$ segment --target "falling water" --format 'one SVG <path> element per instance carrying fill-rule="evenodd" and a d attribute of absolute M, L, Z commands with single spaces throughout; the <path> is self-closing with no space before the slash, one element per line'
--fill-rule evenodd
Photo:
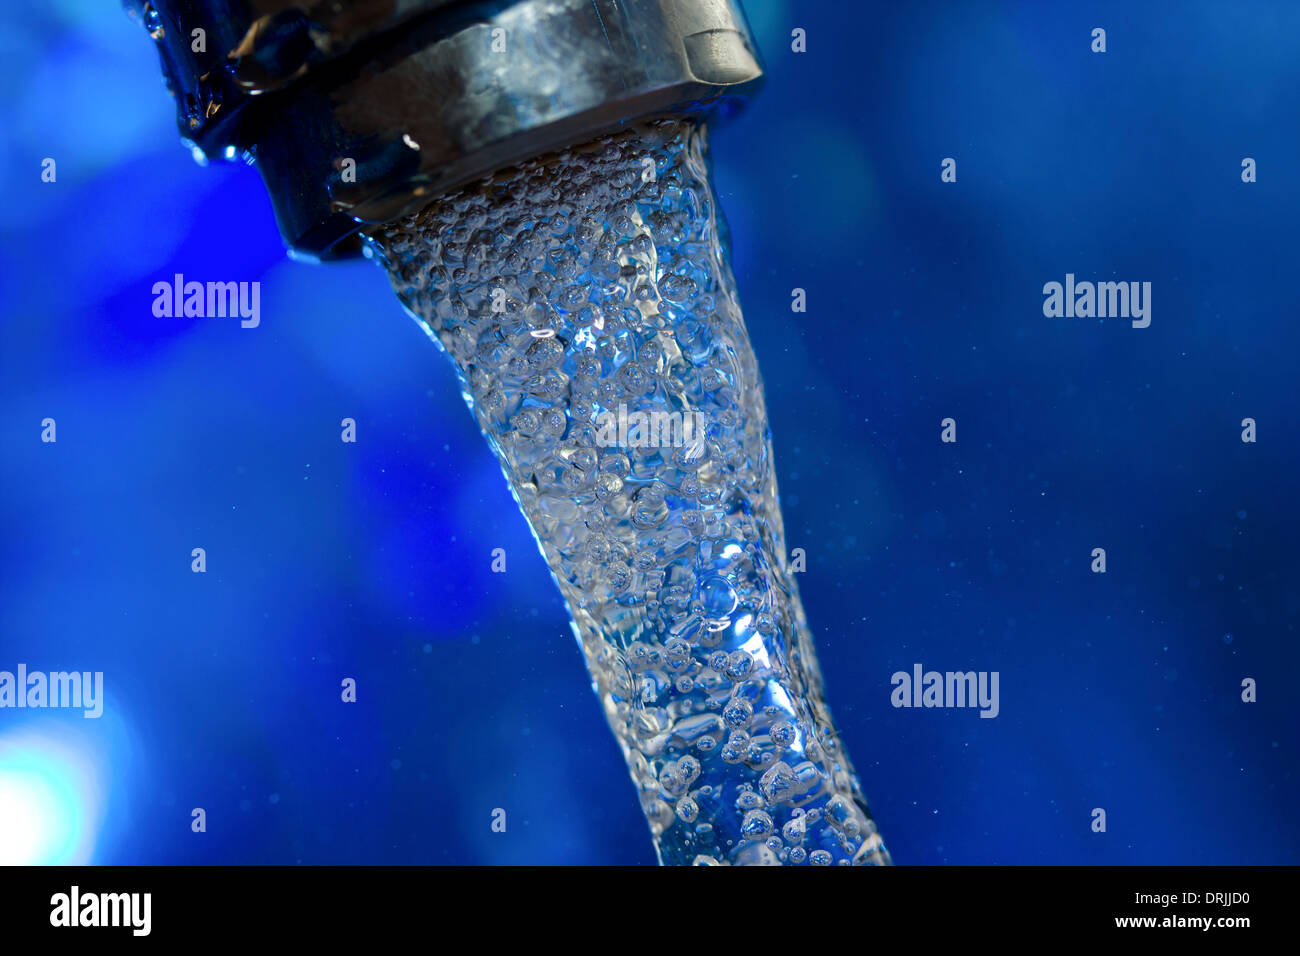
<path fill-rule="evenodd" d="M 787 557 L 761 380 L 735 291 L 708 176 L 704 128 L 693 122 L 671 120 L 632 127 L 602 140 L 517 166 L 436 202 L 414 217 L 372 229 L 367 251 L 386 265 L 399 298 L 456 363 L 466 400 L 498 458 L 567 602 L 593 684 L 626 758 L 662 864 L 882 864 L 890 861 L 823 699 L 822 677 Z"/>

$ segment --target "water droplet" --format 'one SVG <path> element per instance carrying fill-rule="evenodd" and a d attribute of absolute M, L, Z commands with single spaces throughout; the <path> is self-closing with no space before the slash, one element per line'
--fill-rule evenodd
<path fill-rule="evenodd" d="M 745 650 L 738 650 L 729 654 L 726 672 L 727 676 L 733 681 L 738 682 L 745 680 L 752 671 L 754 664 L 753 658 Z"/>
<path fill-rule="evenodd" d="M 741 831 L 747 839 L 756 840 L 764 839 L 771 834 L 773 826 L 772 817 L 762 810 L 753 810 L 746 813 L 742 821 Z"/>
<path fill-rule="evenodd" d="M 165 34 L 160 12 L 150 3 L 146 3 L 143 9 L 143 23 L 150 36 L 155 40 L 160 40 L 164 38 Z"/>
<path fill-rule="evenodd" d="M 698 817 L 699 811 L 699 807 L 696 801 L 689 796 L 684 796 L 677 802 L 675 810 L 677 817 L 685 823 L 693 823 Z"/>
<path fill-rule="evenodd" d="M 749 701 L 743 698 L 734 698 L 726 706 L 723 711 L 723 717 L 729 726 L 736 729 L 743 729 L 753 719 L 753 708 Z"/>
<path fill-rule="evenodd" d="M 760 789 L 765 800 L 772 805 L 778 805 L 790 799 L 795 795 L 797 778 L 791 767 L 783 761 L 778 761 L 769 768 L 763 775 L 760 781 Z"/>
<path fill-rule="evenodd" d="M 700 581 L 696 596 L 700 612 L 707 617 L 715 619 L 728 617 L 736 608 L 738 603 L 737 594 L 729 582 L 721 576 L 713 576 Z"/>
<path fill-rule="evenodd" d="M 663 297 L 676 302 L 686 302 L 696 293 L 697 287 L 695 281 L 688 276 L 670 275 L 661 282 L 659 287 L 660 293 Z"/>

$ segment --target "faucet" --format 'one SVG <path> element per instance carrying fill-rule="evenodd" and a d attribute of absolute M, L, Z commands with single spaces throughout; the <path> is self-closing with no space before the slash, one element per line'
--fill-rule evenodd
<path fill-rule="evenodd" d="M 256 164 L 270 193 L 278 227 L 292 256 L 317 262 L 364 253 L 384 263 L 400 300 L 457 366 L 465 396 L 507 477 L 564 597 L 598 697 L 622 749 L 663 864 L 877 865 L 891 862 L 824 700 L 823 681 L 785 546 L 761 381 L 739 305 L 708 175 L 703 118 L 726 117 L 756 93 L 764 73 L 737 0 L 126 0 L 156 43 L 184 139 L 200 162 L 244 156 Z"/>
<path fill-rule="evenodd" d="M 270 194 L 278 227 L 292 255 L 316 262 L 360 253 L 359 229 L 416 211 L 435 198 L 504 166 L 595 137 L 643 117 L 710 111 L 714 116 L 731 112 L 757 91 L 763 74 L 742 10 L 732 0 L 147 0 L 126 0 L 125 6 L 155 40 L 168 89 L 176 100 L 181 137 L 199 161 L 247 156 L 256 164 Z"/>

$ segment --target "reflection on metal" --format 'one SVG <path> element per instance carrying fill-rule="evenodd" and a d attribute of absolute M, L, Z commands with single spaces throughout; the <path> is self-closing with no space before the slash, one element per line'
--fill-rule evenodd
<path fill-rule="evenodd" d="M 270 192 L 281 232 L 296 255 L 326 259 L 356 251 L 355 233 L 360 223 L 383 222 L 418 209 L 432 198 L 512 163 L 600 135 L 630 120 L 739 102 L 755 91 L 763 73 L 737 0 L 153 0 L 126 0 L 127 7 L 154 31 L 165 74 L 178 102 L 182 135 L 207 159 L 245 152 L 255 161 Z"/>

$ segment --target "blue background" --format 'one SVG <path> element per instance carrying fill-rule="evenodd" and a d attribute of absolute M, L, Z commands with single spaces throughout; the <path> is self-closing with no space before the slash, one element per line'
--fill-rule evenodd
<path fill-rule="evenodd" d="M 730 224 L 741 297 L 766 380 L 789 543 L 808 552 L 801 583 L 837 718 L 895 860 L 902 863 L 1297 863 L 1297 640 L 1297 251 L 1300 4 L 1282 2 L 872 4 L 751 0 L 746 5 L 771 76 L 755 104 L 714 136 L 715 183 Z M 0 7 L 0 175 L 7 186 L 0 242 L 0 668 L 104 670 L 109 703 L 99 722 L 66 712 L 0 711 L 0 792 L 50 794 L 38 861 L 185 863 L 653 863 L 652 847 L 621 757 L 600 713 L 556 590 L 444 360 L 397 305 L 380 270 L 364 260 L 318 268 L 286 259 L 256 170 L 240 164 L 199 168 L 181 148 L 150 40 L 114 4 L 58 2 Z M 1001 714 L 891 708 L 889 676 L 914 665 L 1001 672 Z M 1152 282 L 1152 324 L 1043 317 L 1041 287 L 1066 276 Z M 151 285 L 178 272 L 191 279 L 262 282 L 262 323 L 153 317 Z M 339 703 L 341 678 L 358 679 L 359 703 Z M 358 444 L 339 442 L 341 418 L 358 420 Z M 939 442 L 940 419 L 957 419 L 958 444 Z M 1107 549 L 1108 573 L 1089 573 L 1092 548 Z M 191 548 L 207 549 L 207 574 L 190 573 Z M 1258 420 L 1259 443 L 1240 442 L 1242 418 Z M 1240 701 L 1242 678 L 1259 680 L 1259 702 Z M 507 549 L 509 573 L 489 573 L 495 547 Z M 957 159 L 958 182 L 940 183 L 942 158 Z M 791 314 L 792 288 L 807 289 L 808 312 Z M 44 417 L 57 419 L 58 443 L 40 443 Z M 207 810 L 207 833 L 190 832 L 191 808 Z M 1089 51 L 1095 26 L 1108 30 L 1108 52 Z M 1090 832 L 1092 808 L 1108 811 L 1107 833 Z M 1258 160 L 1258 183 L 1240 181 L 1245 156 Z M 790 52 L 792 28 L 807 30 L 807 53 Z M 57 183 L 39 181 L 45 156 L 57 159 Z M 491 832 L 492 809 L 507 810 L 507 833 Z"/>

